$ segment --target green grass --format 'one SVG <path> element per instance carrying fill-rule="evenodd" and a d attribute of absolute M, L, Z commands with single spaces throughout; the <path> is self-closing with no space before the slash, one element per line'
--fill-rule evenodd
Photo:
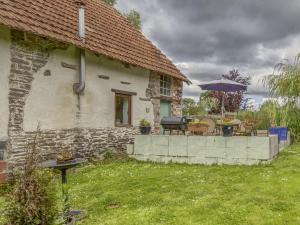
<path fill-rule="evenodd" d="M 250 166 L 205 166 L 170 164 L 166 165 L 162 164 L 144 163 L 132 161 L 118 161 L 86 166 L 69 175 L 70 197 L 73 208 L 88 210 L 88 217 L 79 224 L 98 225 L 112 225 L 171 224 L 223 225 L 248 224 L 258 225 L 262 224 L 279 225 L 292 224 L 290 225 L 300 224 L 300 145 L 296 145 L 289 148 L 283 153 L 271 165 Z"/>

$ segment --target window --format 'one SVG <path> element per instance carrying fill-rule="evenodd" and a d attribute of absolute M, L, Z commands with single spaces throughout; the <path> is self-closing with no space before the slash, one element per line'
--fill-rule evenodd
<path fill-rule="evenodd" d="M 160 94 L 166 96 L 171 96 L 171 77 L 162 75 L 160 77 Z"/>
<path fill-rule="evenodd" d="M 116 92 L 115 99 L 115 125 L 118 126 L 127 126 L 131 125 L 131 97 L 130 95 L 118 94 Z"/>

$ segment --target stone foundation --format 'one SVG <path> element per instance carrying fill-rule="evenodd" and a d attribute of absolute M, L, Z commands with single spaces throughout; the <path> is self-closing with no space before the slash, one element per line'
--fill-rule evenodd
<path fill-rule="evenodd" d="M 74 154 L 82 157 L 89 158 L 93 157 L 96 158 L 108 150 L 125 150 L 127 144 L 133 143 L 134 139 L 134 135 L 139 134 L 139 128 L 129 127 L 131 128 L 101 128 L 95 129 L 79 128 L 60 130 L 45 130 L 38 132 L 24 132 L 10 136 L 10 141 L 9 143 L 10 147 L 8 151 L 8 162 L 14 166 L 22 165 L 25 157 L 28 146 L 31 143 L 36 139 L 37 146 L 45 159 L 54 159 L 57 153 L 62 149 L 72 149 Z"/>

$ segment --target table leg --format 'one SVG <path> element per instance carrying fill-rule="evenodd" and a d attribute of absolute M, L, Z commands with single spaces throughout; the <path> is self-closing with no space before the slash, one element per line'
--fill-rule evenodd
<path fill-rule="evenodd" d="M 67 184 L 67 169 L 63 169 L 61 170 L 62 180 L 62 189 L 64 201 L 64 220 L 66 224 L 70 224 L 70 222 L 76 223 L 74 222 L 79 221 L 82 219 L 86 216 L 86 212 L 79 210 L 70 210 L 70 208 L 68 192 L 66 184 Z"/>
<path fill-rule="evenodd" d="M 68 199 L 68 192 L 66 184 L 67 184 L 67 169 L 63 169 L 61 170 L 62 184 L 62 190 L 64 205 L 64 210 L 63 208 L 64 216 L 64 220 L 67 225 L 71 219 L 69 215 L 70 211 L 70 207 Z"/>
<path fill-rule="evenodd" d="M 63 169 L 61 170 L 62 176 L 62 183 L 65 184 L 67 183 L 67 169 Z"/>

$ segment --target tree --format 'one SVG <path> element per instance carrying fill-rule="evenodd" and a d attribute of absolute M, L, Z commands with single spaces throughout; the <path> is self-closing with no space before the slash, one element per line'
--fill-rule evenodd
<path fill-rule="evenodd" d="M 271 96 L 277 99 L 280 98 L 283 102 L 281 110 L 282 116 L 281 121 L 288 126 L 291 133 L 294 138 L 294 140 L 299 141 L 300 139 L 300 111 L 298 103 L 300 96 L 300 54 L 295 57 L 295 61 L 292 64 L 287 61 L 277 64 L 273 74 L 265 77 L 264 82 L 265 86 L 269 89 Z"/>
<path fill-rule="evenodd" d="M 199 104 L 202 109 L 206 112 L 210 113 L 214 111 L 218 106 L 218 99 L 210 96 L 211 95 L 211 91 L 208 91 L 201 94 L 200 95 Z"/>
<path fill-rule="evenodd" d="M 224 96 L 224 106 L 226 111 L 233 112 L 238 111 L 242 105 L 244 105 L 247 100 L 247 99 L 244 98 L 244 91 L 242 91 L 231 93 L 226 93 L 214 91 L 210 91 L 208 96 L 212 98 L 214 98 L 218 100 L 218 105 L 212 109 L 211 113 L 221 113 L 222 103 L 222 99 Z M 248 76 L 242 76 L 238 70 L 232 70 L 228 72 L 230 73 L 228 74 L 222 75 L 222 78 L 228 79 L 245 85 L 249 85 L 250 83 L 250 77 Z"/>
<path fill-rule="evenodd" d="M 142 29 L 142 25 L 140 13 L 134 9 L 131 9 L 129 13 L 125 13 L 123 14 L 127 19 L 129 23 L 137 29 L 140 30 Z M 107 4 L 113 7 L 117 2 L 117 0 L 101 0 L 103 1 Z"/>
<path fill-rule="evenodd" d="M 193 116 L 197 115 L 201 115 L 201 114 L 205 113 L 204 108 L 200 103 L 200 101 L 198 102 L 191 98 L 184 98 L 183 101 L 182 106 L 183 104 L 182 111 L 183 115 L 185 116 L 189 116 L 193 115 Z"/>
<path fill-rule="evenodd" d="M 117 2 L 117 0 L 101 0 L 103 1 L 107 4 L 111 6 L 114 6 Z"/>
<path fill-rule="evenodd" d="M 133 9 L 128 13 L 123 15 L 127 18 L 127 19 L 130 24 L 136 28 L 136 29 L 141 30 L 142 26 L 140 13 Z"/>
<path fill-rule="evenodd" d="M 270 94 L 274 97 L 283 97 L 289 101 L 293 101 L 297 100 L 300 96 L 300 53 L 296 58 L 294 64 L 290 64 L 287 60 L 286 63 L 280 63 L 275 66 L 275 69 L 273 74 L 266 77 L 264 81 L 265 86 L 270 89 Z"/>
<path fill-rule="evenodd" d="M 193 100 L 195 99 L 189 98 L 184 98 L 183 101 L 183 107 L 182 112 L 183 110 L 183 115 L 197 115 L 198 113 L 198 104 Z"/>

